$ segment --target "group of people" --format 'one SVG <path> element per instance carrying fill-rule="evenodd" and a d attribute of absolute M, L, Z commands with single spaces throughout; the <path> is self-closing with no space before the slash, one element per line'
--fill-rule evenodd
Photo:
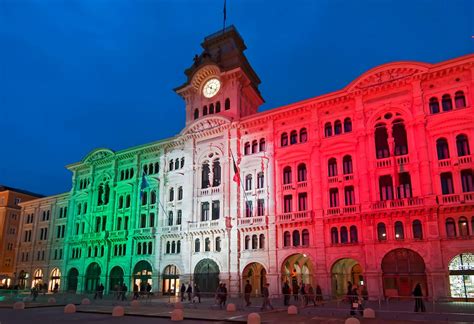
<path fill-rule="evenodd" d="M 267 283 L 263 285 L 262 289 L 261 294 L 263 298 L 263 302 L 261 308 L 262 311 L 266 309 L 267 308 L 273 309 L 273 305 L 271 303 L 270 299 L 269 288 L 268 290 L 269 284 Z M 244 288 L 244 297 L 246 304 L 248 308 L 251 304 L 250 298 L 252 291 L 253 288 L 248 279 Z"/>
<path fill-rule="evenodd" d="M 294 301 L 301 302 L 301 306 L 306 307 L 311 302 L 315 306 L 321 305 L 323 300 L 322 291 L 321 287 L 318 285 L 316 285 L 316 289 L 313 288 L 311 284 L 306 284 L 301 282 L 299 286 L 295 279 L 292 283 L 292 287 L 290 288 L 289 284 L 286 280 L 282 287 L 282 293 L 284 297 L 284 305 L 287 306 L 290 304 L 290 300 L 292 293 L 293 295 Z"/>
<path fill-rule="evenodd" d="M 151 293 L 152 288 L 151 284 L 148 282 L 141 282 L 140 287 L 136 283 L 134 284 L 133 293 L 133 299 L 136 300 L 142 297 L 142 298 L 146 296 L 148 298 L 152 295 L 152 291 Z"/>
<path fill-rule="evenodd" d="M 97 286 L 96 291 L 94 297 L 94 299 L 98 299 L 96 298 L 102 299 L 103 297 L 103 293 L 105 289 L 105 288 L 102 283 L 101 284 Z"/>
<path fill-rule="evenodd" d="M 115 296 L 117 300 L 125 301 L 127 299 L 126 296 L 128 289 L 128 288 L 125 284 L 125 283 L 119 283 L 114 286 Z"/>
<path fill-rule="evenodd" d="M 216 301 L 218 305 L 219 305 L 221 309 L 224 307 L 225 307 L 227 299 L 227 288 L 225 283 L 220 283 L 217 289 L 216 294 Z"/>
<path fill-rule="evenodd" d="M 194 302 L 192 303 L 198 302 L 196 303 L 201 303 L 201 297 L 200 290 L 197 284 L 194 285 L 194 291 L 191 283 L 188 283 L 188 284 L 187 288 L 183 282 L 180 288 L 180 292 L 181 302 L 182 302 L 186 299 L 186 295 L 189 302 Z"/>

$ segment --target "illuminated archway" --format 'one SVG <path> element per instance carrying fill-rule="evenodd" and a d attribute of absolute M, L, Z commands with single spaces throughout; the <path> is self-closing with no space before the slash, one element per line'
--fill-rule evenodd
<path fill-rule="evenodd" d="M 148 262 L 144 260 L 142 260 L 137 263 L 134 268 L 133 275 L 133 284 L 138 286 L 139 288 L 143 284 L 150 283 L 148 284 L 152 285 L 152 273 L 153 273 L 151 264 Z"/>
<path fill-rule="evenodd" d="M 450 285 L 451 297 L 457 298 L 474 299 L 474 253 L 463 253 L 454 257 L 449 264 L 449 277 Z"/>
<path fill-rule="evenodd" d="M 214 293 L 217 289 L 219 282 L 219 267 L 216 262 L 210 259 L 204 259 L 199 261 L 194 270 L 194 283 L 197 284 L 201 292 L 209 292 Z"/>
<path fill-rule="evenodd" d="M 281 268 L 281 279 L 282 283 L 287 281 L 294 292 L 297 286 L 301 287 L 301 283 L 310 284 L 314 287 L 313 276 L 313 265 L 309 257 L 305 254 L 295 254 L 286 258 L 283 262 Z"/>
<path fill-rule="evenodd" d="M 78 271 L 76 268 L 71 268 L 68 273 L 67 278 L 67 290 L 70 292 L 75 292 L 77 291 L 78 283 L 79 272 Z"/>
<path fill-rule="evenodd" d="M 111 269 L 110 273 L 109 282 L 110 291 L 118 291 L 118 287 L 124 282 L 124 272 L 122 268 L 118 266 L 116 266 Z"/>
<path fill-rule="evenodd" d="M 176 294 L 180 287 L 180 281 L 179 277 L 180 273 L 179 269 L 174 265 L 170 265 L 166 266 L 163 272 L 163 284 L 162 289 L 163 295 L 174 295 Z"/>
<path fill-rule="evenodd" d="M 28 281 L 29 277 L 29 273 L 24 271 L 25 270 L 21 270 L 18 277 L 18 284 L 20 289 L 25 289 L 27 286 Z"/>
<path fill-rule="evenodd" d="M 425 271 L 425 264 L 423 259 L 416 251 L 401 248 L 393 250 L 386 254 L 382 260 L 383 283 L 384 293 L 385 296 L 411 296 L 414 288 L 420 282 L 423 290 L 423 295 L 428 295 L 427 287 L 427 283 Z"/>
<path fill-rule="evenodd" d="M 31 288 L 32 286 L 32 288 L 38 285 L 42 285 L 43 283 L 43 273 L 42 269 L 36 269 L 34 272 Z"/>
<path fill-rule="evenodd" d="M 94 262 L 87 267 L 87 268 L 85 276 L 85 291 L 88 292 L 95 292 L 100 283 L 100 279 L 101 269 L 98 263 Z"/>
<path fill-rule="evenodd" d="M 331 279 L 332 289 L 333 295 L 338 296 L 346 295 L 348 291 L 348 281 L 359 286 L 365 285 L 363 270 L 359 262 L 354 259 L 350 258 L 344 258 L 346 259 L 341 259 L 334 263 L 331 270 Z"/>
<path fill-rule="evenodd" d="M 243 291 L 248 280 L 252 286 L 252 294 L 261 295 L 262 287 L 267 283 L 266 274 L 266 270 L 263 265 L 257 262 L 254 262 L 247 265 L 244 269 L 242 275 L 242 289 Z"/>
<path fill-rule="evenodd" d="M 49 289 L 50 291 L 54 291 L 55 292 L 59 291 L 61 282 L 60 280 L 61 278 L 61 273 L 59 269 L 60 268 L 54 268 L 51 272 L 50 276 Z"/>

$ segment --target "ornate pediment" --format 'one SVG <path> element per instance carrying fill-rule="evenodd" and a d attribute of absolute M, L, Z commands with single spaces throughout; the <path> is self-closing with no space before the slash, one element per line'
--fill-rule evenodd
<path fill-rule="evenodd" d="M 105 159 L 109 157 L 111 157 L 115 155 L 114 151 L 111 150 L 106 148 L 100 148 L 95 150 L 94 150 L 86 156 L 83 160 L 84 163 L 90 163 Z"/>
<path fill-rule="evenodd" d="M 223 130 L 230 124 L 230 120 L 224 117 L 220 116 L 211 116 L 213 117 L 204 118 L 200 119 L 186 127 L 181 133 L 181 135 L 188 135 L 201 134 L 209 132 L 213 132 L 214 133 Z"/>
<path fill-rule="evenodd" d="M 345 88 L 349 91 L 361 90 L 386 83 L 395 81 L 412 76 L 416 74 L 426 72 L 430 65 L 425 63 L 413 62 L 398 62 L 394 63 L 388 63 L 372 69 L 363 74 L 352 82 Z"/>

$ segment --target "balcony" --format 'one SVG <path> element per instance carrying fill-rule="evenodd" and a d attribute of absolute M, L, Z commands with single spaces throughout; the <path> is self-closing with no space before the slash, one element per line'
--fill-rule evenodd
<path fill-rule="evenodd" d="M 339 176 L 332 176 L 328 177 L 328 182 L 329 184 L 336 183 L 340 182 L 340 180 Z"/>
<path fill-rule="evenodd" d="M 438 168 L 445 168 L 453 166 L 457 166 L 462 167 L 470 166 L 473 162 L 473 156 L 471 155 L 467 155 L 465 156 L 448 158 L 440 160 L 438 160 Z"/>
<path fill-rule="evenodd" d="M 219 194 L 221 190 L 221 186 L 216 186 L 218 187 L 212 187 L 201 189 L 199 189 L 198 195 L 201 196 L 208 196 L 212 195 Z"/>
<path fill-rule="evenodd" d="M 109 239 L 112 240 L 123 239 L 127 238 L 128 231 L 126 230 L 120 230 L 118 231 L 111 231 L 109 234 Z"/>
<path fill-rule="evenodd" d="M 182 229 L 182 225 L 174 225 L 172 226 L 163 226 L 162 228 L 162 232 L 165 233 L 176 233 L 181 231 Z"/>
<path fill-rule="evenodd" d="M 457 160 L 457 164 L 461 166 L 471 164 L 473 160 L 472 157 L 472 155 L 468 155 L 466 156 L 458 157 Z"/>
<path fill-rule="evenodd" d="M 135 229 L 133 232 L 133 236 L 137 237 L 148 238 L 152 238 L 155 236 L 156 230 L 157 229 L 153 228 L 149 227 L 151 228 L 145 228 Z"/>
<path fill-rule="evenodd" d="M 219 228 L 220 224 L 221 224 L 219 219 L 217 220 L 201 221 L 199 222 L 189 223 L 189 229 L 192 230 L 208 229 L 215 228 Z"/>
<path fill-rule="evenodd" d="M 310 211 L 302 211 L 300 212 L 296 212 L 288 213 L 277 215 L 276 219 L 277 223 L 283 224 L 283 223 L 302 222 L 311 222 L 312 220 L 312 215 Z"/>
<path fill-rule="evenodd" d="M 306 188 L 307 186 L 307 181 L 301 181 L 303 182 L 298 182 L 297 185 L 298 188 Z"/>
<path fill-rule="evenodd" d="M 293 189 L 293 185 L 291 183 L 289 184 L 285 184 L 283 185 L 283 189 L 284 191 L 291 190 Z"/>
<path fill-rule="evenodd" d="M 90 241 L 95 240 L 101 240 L 106 238 L 108 233 L 107 231 L 102 231 L 100 232 L 96 232 L 84 233 L 83 238 L 81 239 Z"/>
<path fill-rule="evenodd" d="M 239 218 L 238 221 L 238 226 L 242 227 L 251 226 L 266 226 L 267 224 L 266 216 L 254 216 L 256 217 L 251 217 Z"/>
<path fill-rule="evenodd" d="M 468 193 L 456 194 L 442 195 L 438 197 L 438 201 L 442 204 L 448 205 L 453 204 L 473 203 L 474 201 L 474 192 L 466 192 Z"/>
<path fill-rule="evenodd" d="M 393 167 L 394 163 L 398 166 L 406 165 L 410 162 L 409 157 L 409 155 L 401 155 L 403 156 L 398 156 L 385 158 L 381 159 L 377 159 L 376 163 L 376 167 L 379 168 L 386 168 Z"/>
<path fill-rule="evenodd" d="M 438 160 L 438 168 L 450 167 L 451 165 L 451 159 L 445 159 L 441 160 Z"/>
<path fill-rule="evenodd" d="M 424 202 L 423 198 L 406 198 L 402 199 L 390 200 L 375 202 L 370 205 L 370 209 L 373 210 L 394 209 L 398 208 L 413 207 L 422 206 Z"/>
<path fill-rule="evenodd" d="M 360 206 L 358 205 L 349 205 L 351 206 L 338 207 L 330 208 L 326 209 L 326 214 L 329 216 L 342 215 L 346 215 L 355 214 L 360 212 Z"/>

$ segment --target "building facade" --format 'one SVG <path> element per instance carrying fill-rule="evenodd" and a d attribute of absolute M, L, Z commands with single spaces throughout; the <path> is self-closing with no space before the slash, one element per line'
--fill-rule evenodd
<path fill-rule="evenodd" d="M 244 55 L 245 44 L 235 28 L 231 27 L 204 39 L 202 52 L 185 72 L 186 82 L 174 90 L 185 102 L 186 123 L 181 133 L 171 138 L 117 152 L 107 149 L 97 149 L 86 156 L 82 161 L 68 166 L 73 175 L 71 192 L 22 204 L 22 220 L 16 268 L 22 286 L 28 287 L 40 281 L 64 291 L 93 291 L 100 282 L 110 291 L 123 282 L 130 288 L 148 281 L 156 293 L 173 295 L 182 283 L 197 283 L 202 291 L 214 292 L 219 282 L 225 282 L 231 292 L 242 292 L 245 281 L 250 280 L 256 295 L 267 281 L 272 293 L 280 293 L 282 282 L 319 284 L 325 294 L 340 295 L 345 293 L 348 281 L 365 285 L 372 296 L 410 295 L 414 285 L 421 282 L 426 296 L 474 298 L 474 196 L 472 146 L 474 136 L 473 89 L 474 83 L 474 56 L 470 55 L 439 63 L 399 62 L 385 64 L 368 71 L 341 90 L 264 112 L 257 112 L 263 100 L 259 90 L 260 80 Z M 51 211 L 51 220 L 39 219 L 46 209 Z M 29 250 L 34 250 L 30 259 L 20 257 Z"/>

